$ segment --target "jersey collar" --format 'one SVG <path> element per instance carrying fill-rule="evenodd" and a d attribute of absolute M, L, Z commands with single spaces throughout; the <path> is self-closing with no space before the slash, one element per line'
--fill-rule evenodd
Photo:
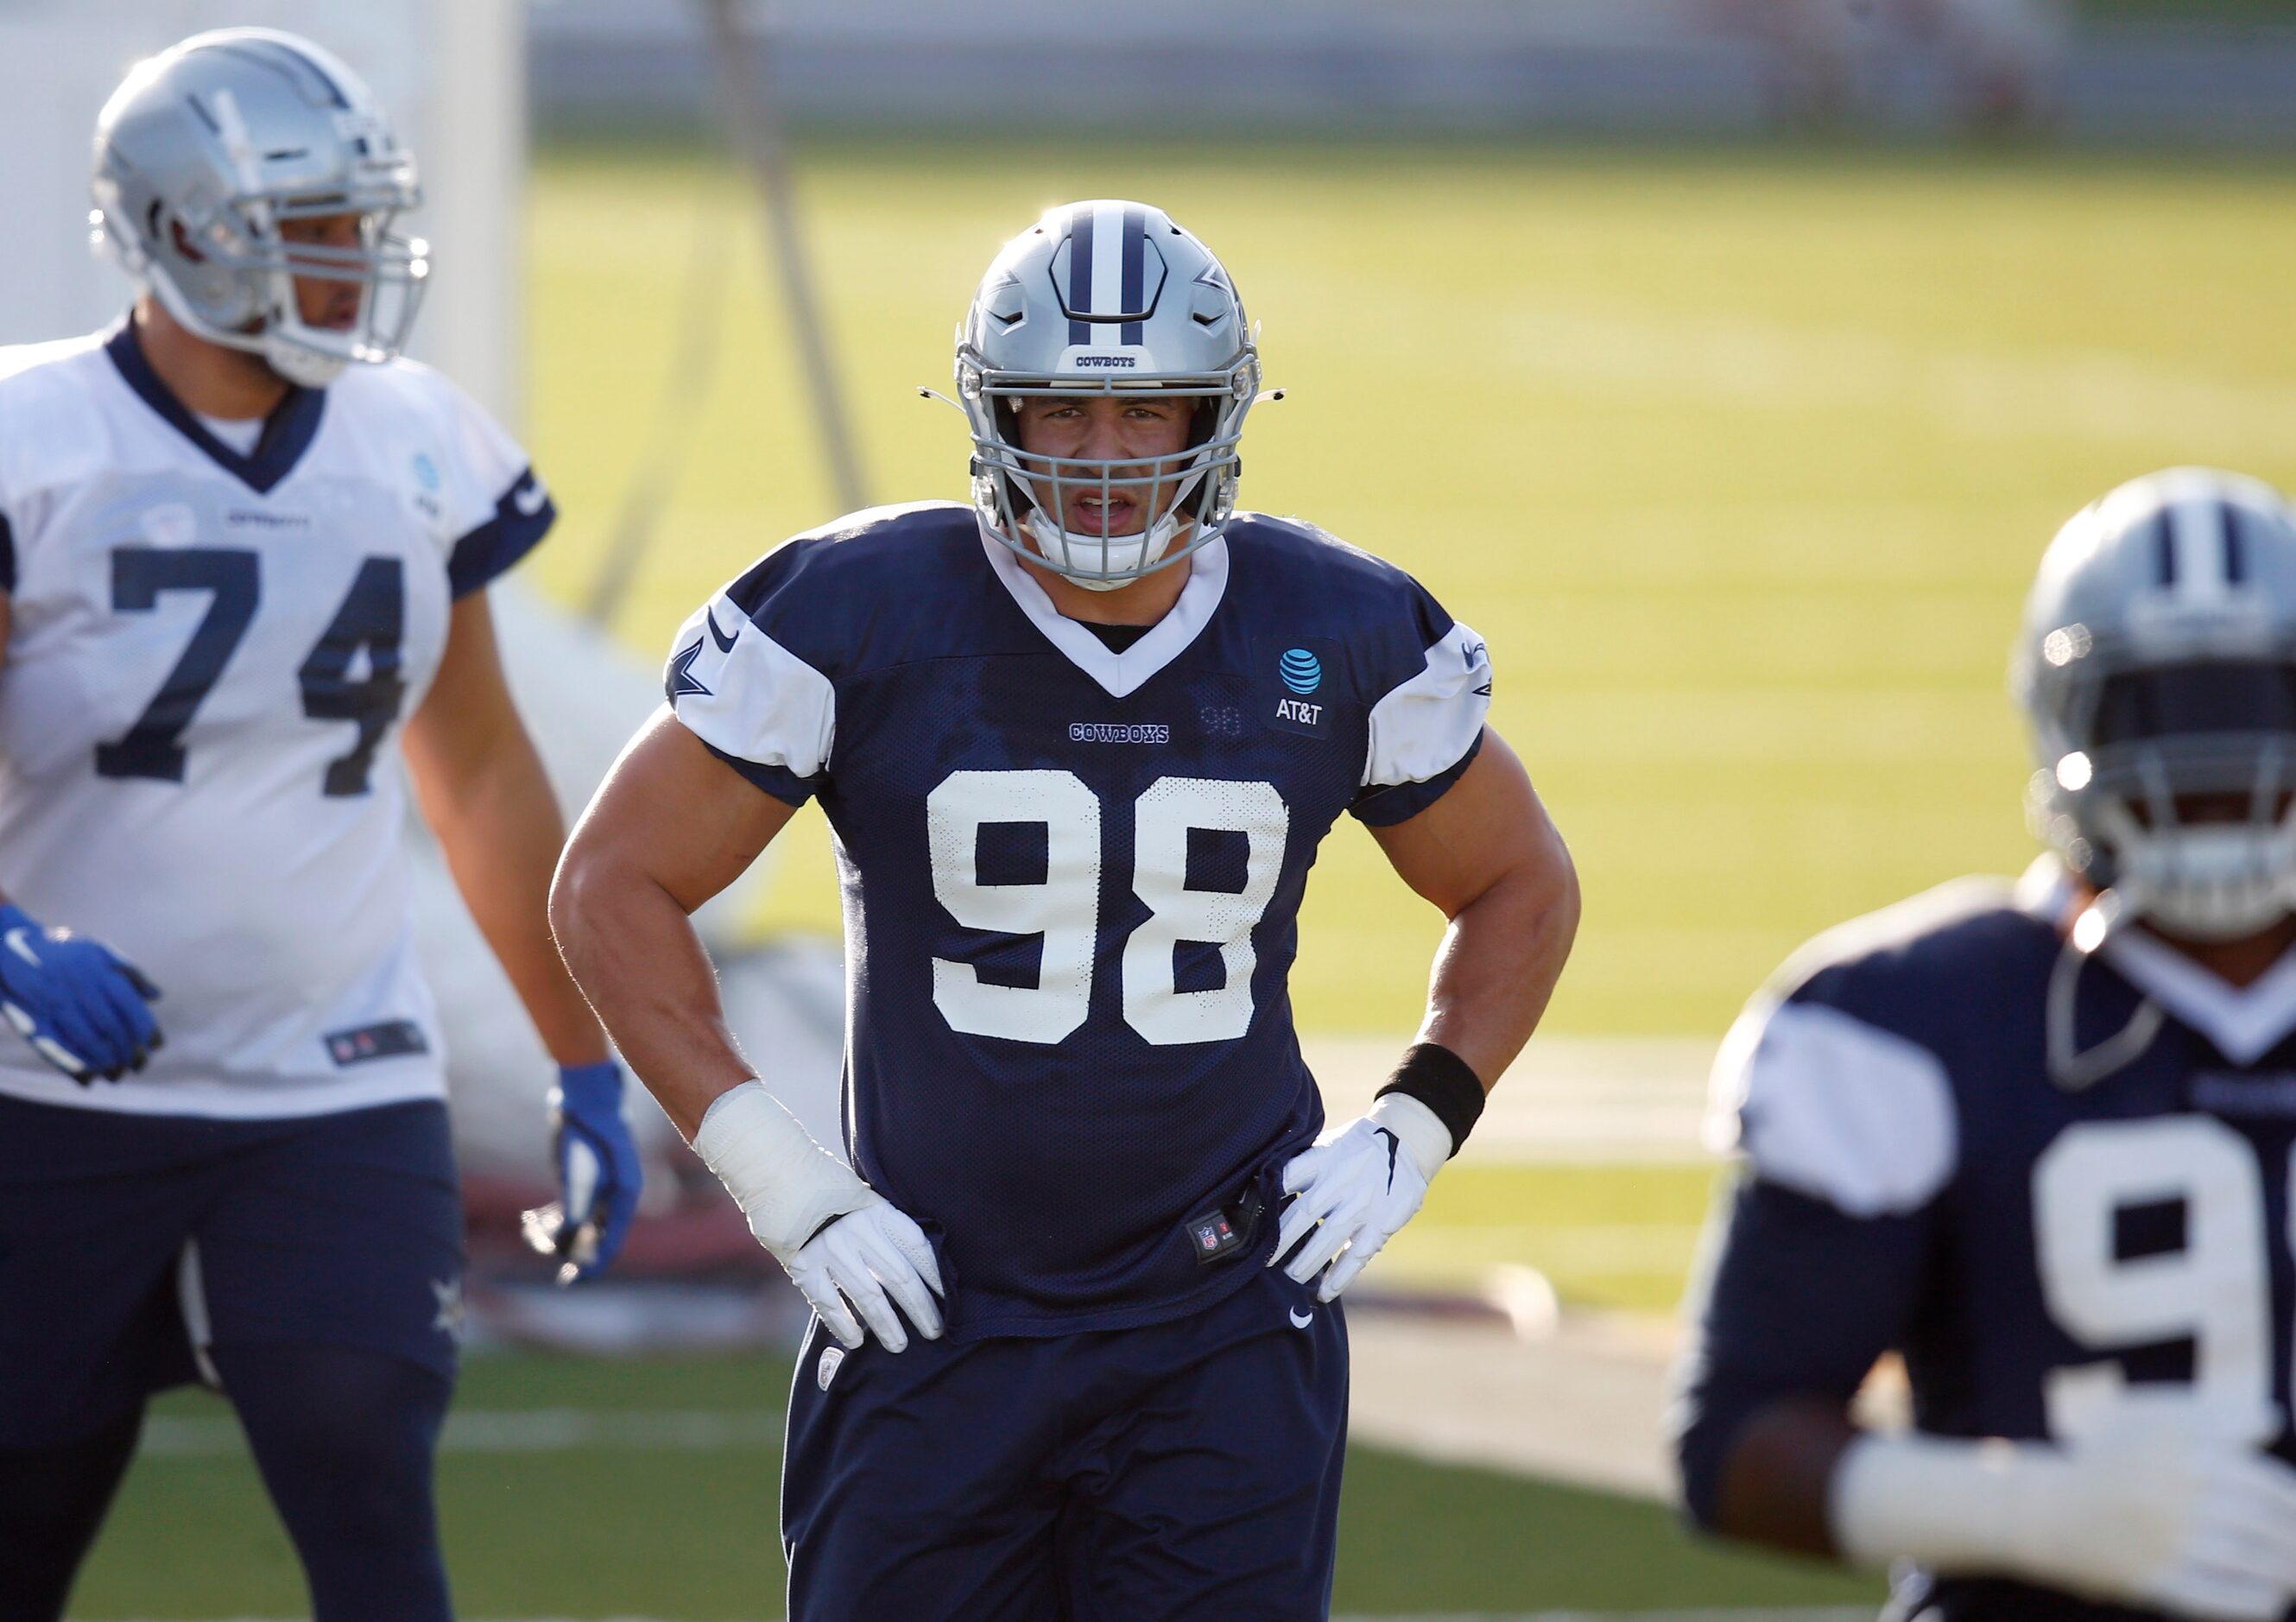
<path fill-rule="evenodd" d="M 2233 1063 L 2245 1067 L 2255 1063 L 2296 1030 L 2296 951 L 2284 955 L 2248 987 L 2234 986 L 2144 930 L 2130 928 L 2110 934 L 2100 952 L 2128 981 L 2161 1004 L 2177 1019 L 2205 1035 Z"/>
<path fill-rule="evenodd" d="M 2182 1023 L 2206 1036 L 2234 1065 L 2250 1066 L 2296 1031 L 2296 949 L 2284 955 L 2262 976 L 2244 988 L 2234 985 L 2145 930 L 2130 926 L 2110 931 L 2098 954 L 2139 992 L 2153 1000 Z M 2059 858 L 2046 853 L 2038 858 L 2018 882 L 2017 903 L 2030 915 L 2056 929 L 2062 926 L 2074 896 L 2072 882 Z"/>
<path fill-rule="evenodd" d="M 1189 579 L 1175 605 L 1138 640 L 1120 654 L 1110 648 L 1085 626 L 1057 613 L 1047 594 L 1009 548 L 983 531 L 979 538 L 993 570 L 1022 613 L 1070 663 L 1117 699 L 1129 696 L 1193 644 L 1223 599 L 1229 568 L 1226 538 L 1216 539 L 1189 555 Z"/>
<path fill-rule="evenodd" d="M 291 385 L 287 394 L 265 420 L 263 430 L 252 452 L 244 457 L 216 437 L 174 395 L 152 367 L 136 338 L 132 319 L 124 319 L 107 340 L 104 348 L 126 384 L 156 413 L 219 465 L 259 494 L 266 494 L 291 472 L 317 433 L 326 391 Z"/>

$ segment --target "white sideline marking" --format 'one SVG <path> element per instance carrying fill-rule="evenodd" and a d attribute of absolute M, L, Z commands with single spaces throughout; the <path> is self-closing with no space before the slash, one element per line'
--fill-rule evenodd
<path fill-rule="evenodd" d="M 780 1447 L 783 1433 L 783 1415 L 769 1411 L 615 1411 L 555 1408 L 527 1411 L 457 1411 L 449 1413 L 441 1438 L 440 1452 L 468 1453 L 547 1453 L 585 1449 L 676 1452 L 762 1451 Z M 147 1420 L 140 1444 L 142 1454 L 165 1458 L 198 1458 L 234 1454 L 245 1450 L 243 1436 L 235 1419 L 162 1416 Z"/>

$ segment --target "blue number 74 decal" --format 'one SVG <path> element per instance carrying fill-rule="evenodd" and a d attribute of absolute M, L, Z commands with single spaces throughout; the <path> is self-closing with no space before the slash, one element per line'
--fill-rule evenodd
<path fill-rule="evenodd" d="M 163 591 L 194 590 L 210 593 L 209 607 L 159 691 L 124 737 L 95 746 L 95 770 L 102 776 L 183 781 L 188 759 L 181 737 L 243 639 L 259 602 L 258 557 L 245 549 L 120 548 L 112 552 L 112 606 L 116 612 L 151 612 Z M 365 559 L 348 596 L 299 671 L 304 713 L 315 720 L 355 722 L 359 731 L 351 750 L 328 765 L 322 793 L 332 798 L 367 793 L 374 753 L 403 702 L 404 569 L 398 557 Z M 361 649 L 368 655 L 365 679 L 352 680 L 351 665 Z"/>

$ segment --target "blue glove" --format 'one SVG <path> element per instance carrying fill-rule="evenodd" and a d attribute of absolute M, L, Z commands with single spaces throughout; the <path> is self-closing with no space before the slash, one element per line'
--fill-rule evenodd
<path fill-rule="evenodd" d="M 622 1114 L 623 1079 L 620 1066 L 610 1059 L 586 1066 L 561 1067 L 559 1083 L 548 1095 L 561 1196 L 557 1202 L 523 1213 L 523 1231 L 533 1248 L 561 1259 L 560 1284 L 602 1274 L 618 1256 L 636 1214 L 644 1180 L 642 1164 L 633 1135 Z"/>
<path fill-rule="evenodd" d="M 107 946 L 62 928 L 45 928 L 12 904 L 0 904 L 0 1013 L 46 1062 L 85 1086 L 100 1077 L 117 1081 L 126 1070 L 142 1070 L 150 1053 L 162 1046 L 161 1035 L 149 1003 L 160 996 L 160 989 Z"/>

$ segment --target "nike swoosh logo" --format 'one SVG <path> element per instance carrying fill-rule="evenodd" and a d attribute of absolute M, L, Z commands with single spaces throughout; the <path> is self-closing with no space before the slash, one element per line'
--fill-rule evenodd
<path fill-rule="evenodd" d="M 1304 1330 L 1311 1325 L 1315 1317 L 1313 1310 L 1302 1313 L 1295 1309 L 1288 1312 L 1287 1316 L 1293 1328 Z"/>
<path fill-rule="evenodd" d="M 711 637 L 720 653 L 730 652 L 739 634 L 739 622 L 734 633 L 729 634 L 721 631 L 717 625 L 711 610 L 705 605 L 705 617 Z"/>
<path fill-rule="evenodd" d="M 549 499 L 546 489 L 539 481 L 529 474 L 526 482 L 512 490 L 512 504 L 521 515 L 531 517 L 538 514 Z"/>

